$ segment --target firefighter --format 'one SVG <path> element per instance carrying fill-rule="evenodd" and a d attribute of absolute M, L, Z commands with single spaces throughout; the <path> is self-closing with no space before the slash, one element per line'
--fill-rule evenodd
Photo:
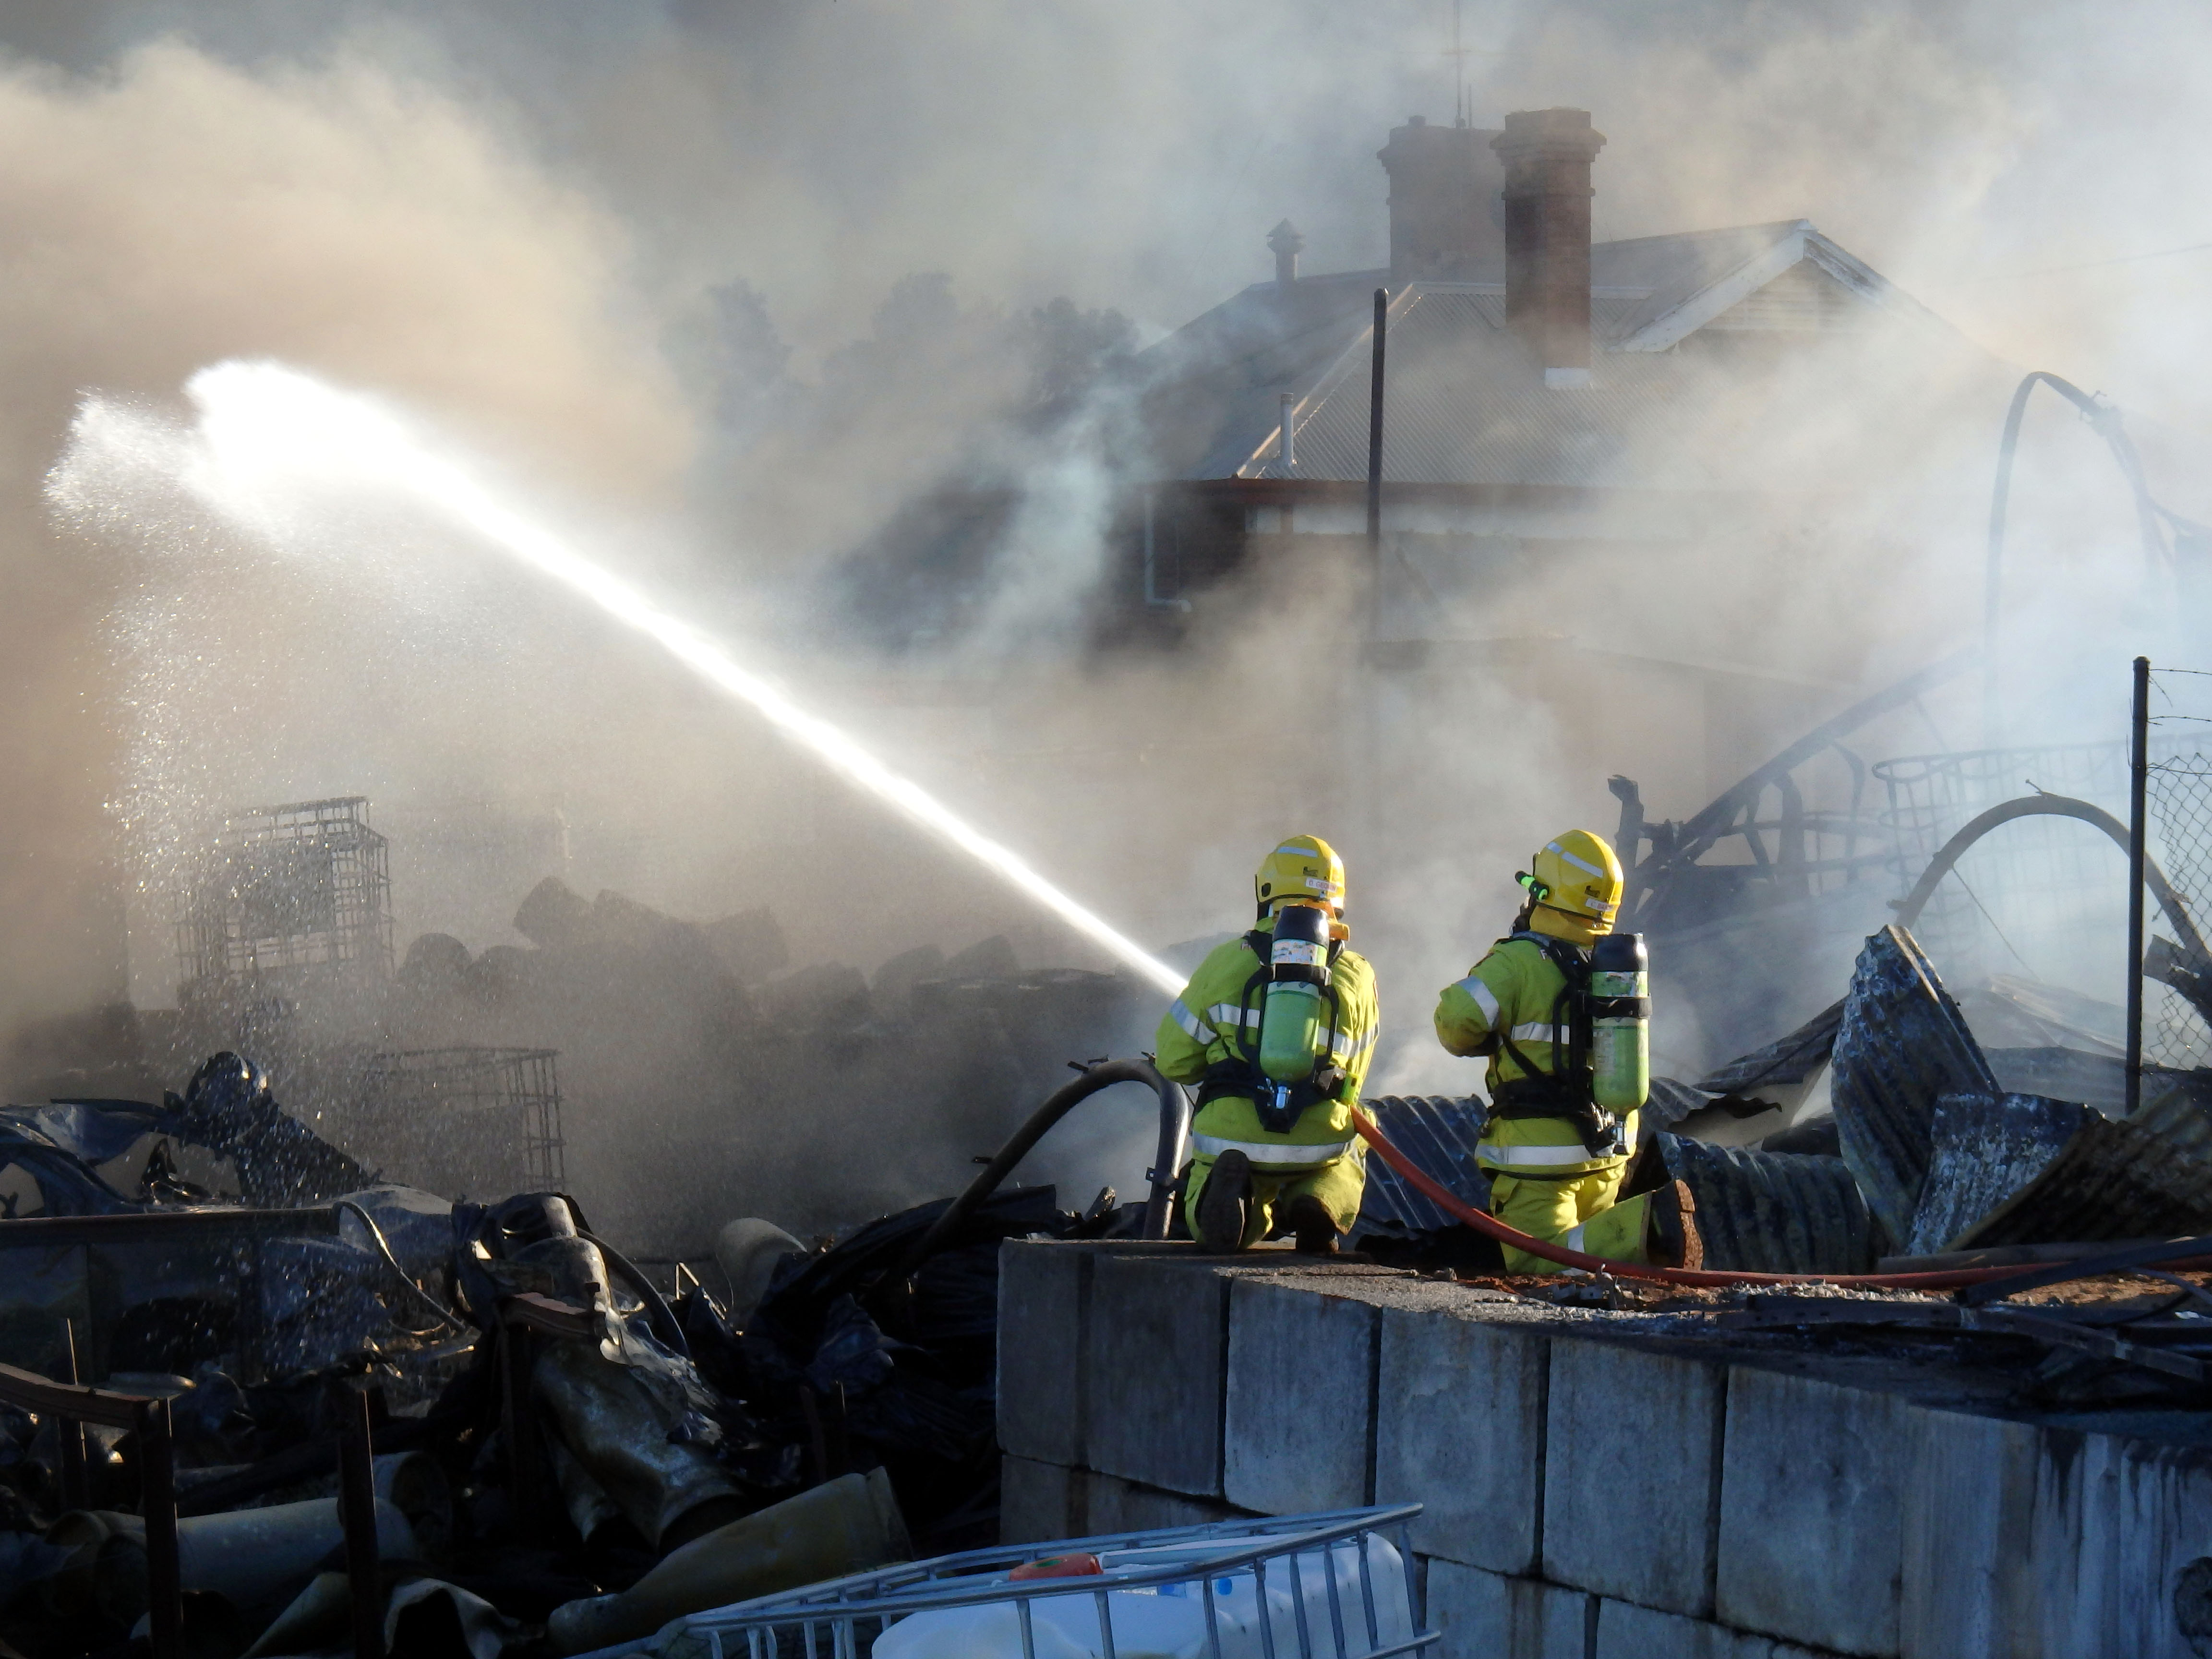
<path fill-rule="evenodd" d="M 1303 835 L 1286 839 L 1266 857 L 1255 875 L 1256 927 L 1211 951 L 1160 1024 L 1155 1044 L 1159 1069 L 1172 1079 L 1200 1085 L 1182 1202 L 1190 1234 L 1212 1252 L 1229 1253 L 1289 1232 L 1301 1252 L 1332 1254 L 1358 1214 L 1364 1185 L 1364 1151 L 1350 1122 L 1378 1031 L 1378 1008 L 1371 967 L 1346 945 L 1344 865 L 1327 842 Z"/>
<path fill-rule="evenodd" d="M 1595 1103 L 1585 1046 L 1578 1046 L 1572 1030 L 1595 940 L 1611 932 L 1622 893 L 1622 868 L 1612 847 L 1594 833 L 1574 830 L 1547 843 L 1518 878 L 1528 895 L 1507 937 L 1441 995 L 1433 1019 L 1439 1041 L 1454 1055 L 1487 1057 L 1491 1111 L 1475 1154 L 1492 1182 L 1492 1212 L 1524 1234 L 1613 1261 L 1696 1267 L 1703 1261 L 1691 1196 L 1680 1181 L 1616 1203 L 1637 1135 L 1638 1113 L 1632 1109 L 1617 1115 Z M 1556 1265 L 1508 1246 L 1503 1253 L 1509 1272 L 1557 1272 Z"/>

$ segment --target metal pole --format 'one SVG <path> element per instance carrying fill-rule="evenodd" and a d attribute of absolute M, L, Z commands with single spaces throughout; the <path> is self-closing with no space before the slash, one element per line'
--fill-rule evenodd
<path fill-rule="evenodd" d="M 144 1401 L 138 1409 L 136 1428 L 141 1486 L 141 1505 L 147 1552 L 150 1648 L 153 1659 L 181 1659 L 184 1652 L 182 1604 L 170 1411 L 167 1399 Z"/>
<path fill-rule="evenodd" d="M 1377 288 L 1373 295 L 1372 349 L 1370 433 L 1367 480 L 1366 524 L 1370 575 L 1370 640 L 1379 637 L 1382 601 L 1382 492 L 1384 432 L 1385 374 L 1389 294 L 1387 288 Z"/>
<path fill-rule="evenodd" d="M 342 1382 L 334 1385 L 332 1403 L 338 1415 L 339 1504 L 351 1598 L 355 1659 L 385 1659 L 383 1598 L 380 1577 L 369 1399 L 364 1389 Z"/>
<path fill-rule="evenodd" d="M 2127 1115 L 2132 1118 L 2140 1103 L 2142 1076 L 2147 796 L 2149 661 L 2146 656 L 2134 659 L 2130 754 L 2130 872 L 2127 969 L 2125 1100 Z"/>
<path fill-rule="evenodd" d="M 82 1420 L 65 1416 L 57 1419 L 57 1430 L 59 1439 L 59 1470 L 62 1505 L 69 1510 L 91 1507 L 85 1431 Z M 64 1320 L 65 1370 L 63 1380 L 73 1385 L 82 1382 L 73 1320 Z"/>

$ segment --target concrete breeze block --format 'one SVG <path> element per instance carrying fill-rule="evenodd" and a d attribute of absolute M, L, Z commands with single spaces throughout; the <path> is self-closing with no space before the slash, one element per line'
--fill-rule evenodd
<path fill-rule="evenodd" d="M 1547 1343 L 1539 1332 L 1433 1310 L 1384 1308 L 1381 1316 L 1374 1487 L 1376 1504 L 1422 1501 L 1426 1509 L 1413 1526 L 1414 1547 L 1419 1553 L 1510 1575 L 1536 1571 L 1542 1493 Z"/>
<path fill-rule="evenodd" d="M 1169 1491 L 1214 1498 L 1222 1496 L 1222 1432 L 1229 1279 L 1218 1270 L 1157 1257 L 1100 1255 L 1092 1267 L 1091 1340 L 1086 1354 L 1087 1462 L 1094 1469 Z"/>
<path fill-rule="evenodd" d="M 1084 1478 L 1081 1472 L 1008 1454 L 1000 1462 L 1000 1543 L 1026 1544 L 1069 1537 L 1084 1530 L 1078 1483 Z"/>
<path fill-rule="evenodd" d="M 1899 1649 L 1904 1492 L 1914 1439 L 1916 1407 L 1899 1397 L 1808 1376 L 1739 1366 L 1729 1374 L 1715 1607 L 1720 1621 L 1850 1654 L 1892 1655 Z"/>
<path fill-rule="evenodd" d="M 1230 1503 L 1263 1514 L 1287 1514 L 1351 1508 L 1367 1503 L 1369 1486 L 1369 1426 L 1374 1410 L 1374 1364 L 1377 1309 L 1370 1303 L 1245 1277 L 1231 1287 L 1223 1490 Z"/>
<path fill-rule="evenodd" d="M 1765 1636 L 1610 1600 L 1600 1601 L 1592 1659 L 1791 1659 L 1806 1652 Z"/>
<path fill-rule="evenodd" d="M 1533 1578 L 1504 1577 L 1446 1560 L 1431 1560 L 1427 1574 L 1426 1606 L 1428 1626 L 1440 1632 L 1441 1641 L 1427 1651 L 1437 1659 L 1588 1659 L 1587 1634 L 1592 1597 Z"/>
<path fill-rule="evenodd" d="M 1085 1382 L 1089 1291 L 1094 1251 L 1079 1244 L 1010 1240 L 1000 1248 L 997 1386 L 999 1444 L 1011 1455 L 1074 1468 L 1085 1464 Z"/>
<path fill-rule="evenodd" d="M 1697 1618 L 1712 1614 L 1717 1473 L 1726 1376 L 1721 1366 L 1602 1342 L 1555 1338 L 1551 1344 L 1547 1419 L 1541 1551 L 1544 1577 L 1610 1596 Z"/>

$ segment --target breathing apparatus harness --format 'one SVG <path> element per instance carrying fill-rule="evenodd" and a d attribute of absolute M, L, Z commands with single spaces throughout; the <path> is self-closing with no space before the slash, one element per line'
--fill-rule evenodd
<path fill-rule="evenodd" d="M 1497 1030 L 1498 1042 L 1523 1075 L 1494 1087 L 1491 1116 L 1501 1120 L 1551 1118 L 1570 1122 L 1592 1159 L 1628 1155 L 1621 1115 L 1642 1105 L 1648 1094 L 1648 997 L 1645 949 L 1640 934 L 1601 934 L 1588 954 L 1565 940 L 1523 928 L 1508 940 L 1530 942 L 1560 971 L 1564 981 L 1549 1012 L 1553 1065 L 1548 1073 L 1539 1069 L 1513 1041 L 1509 1029 Z M 1528 874 L 1517 878 L 1538 904 L 1550 898 L 1550 888 Z"/>
<path fill-rule="evenodd" d="M 1255 928 L 1242 941 L 1261 962 L 1240 994 L 1236 1032 L 1228 1038 L 1236 1054 L 1209 1066 L 1198 1085 L 1197 1106 L 1224 1097 L 1249 1097 L 1254 1102 L 1262 1129 L 1270 1133 L 1289 1133 L 1307 1108 L 1334 1098 L 1346 1074 L 1333 1058 L 1342 1010 L 1332 973 L 1344 941 L 1332 936 L 1328 912 L 1316 906 L 1287 903 L 1277 910 L 1274 932 Z M 1321 1019 L 1321 1004 L 1328 1005 L 1325 1025 Z M 1257 1026 L 1257 1042 L 1249 1036 Z"/>
<path fill-rule="evenodd" d="M 1589 961 L 1575 946 L 1548 936 L 1522 930 L 1511 934 L 1509 942 L 1531 942 L 1561 973 L 1565 981 L 1551 1007 L 1553 1066 L 1548 1073 L 1539 1068 L 1503 1028 L 1496 1033 L 1501 1048 L 1522 1074 L 1493 1087 L 1491 1117 L 1502 1120 L 1552 1118 L 1571 1122 L 1591 1158 L 1627 1155 L 1620 1118 L 1595 1101 L 1590 1060 L 1592 1029 Z M 1563 1024 L 1567 1034 L 1564 1049 L 1558 1035 Z"/>

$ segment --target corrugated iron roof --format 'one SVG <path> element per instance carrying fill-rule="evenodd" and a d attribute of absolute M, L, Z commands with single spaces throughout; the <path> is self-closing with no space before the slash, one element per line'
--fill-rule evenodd
<path fill-rule="evenodd" d="M 1833 1048 L 1831 1090 L 1843 1155 L 1874 1216 L 1893 1241 L 1907 1238 L 1928 1173 L 1936 1103 L 1945 1094 L 1976 1094 L 1992 1099 L 2000 1092 L 1985 1059 L 1925 954 L 1906 930 L 1893 923 L 1870 937 L 1857 960 Z"/>
<path fill-rule="evenodd" d="M 1843 1273 L 1871 1271 L 1879 1254 L 1868 1209 L 1846 1166 L 1837 1158 L 1723 1147 L 1662 1133 L 1656 1140 L 1668 1176 L 1686 1182 L 1694 1200 L 1706 1267 L 1718 1270 L 1804 1273 Z"/>
<path fill-rule="evenodd" d="M 1486 1114 L 1482 1102 L 1476 1097 L 1385 1097 L 1362 1102 L 1384 1135 L 1424 1172 L 1473 1207 L 1487 1212 L 1490 1200 L 1489 1182 L 1475 1162 L 1474 1150 Z M 1382 1159 L 1371 1157 L 1366 1162 L 1366 1185 L 1356 1230 L 1407 1234 L 1431 1231 L 1460 1224 L 1431 1200 L 1414 1190 Z"/>
<path fill-rule="evenodd" d="M 1906 1243 L 1907 1254 L 1920 1255 L 2009 1244 L 2186 1235 L 2212 1228 L 2212 1164 L 2137 1123 L 2115 1122 L 2084 1105 L 2031 1095 L 1965 1093 L 1943 1095 L 1933 1113 L 1927 1178 Z"/>

